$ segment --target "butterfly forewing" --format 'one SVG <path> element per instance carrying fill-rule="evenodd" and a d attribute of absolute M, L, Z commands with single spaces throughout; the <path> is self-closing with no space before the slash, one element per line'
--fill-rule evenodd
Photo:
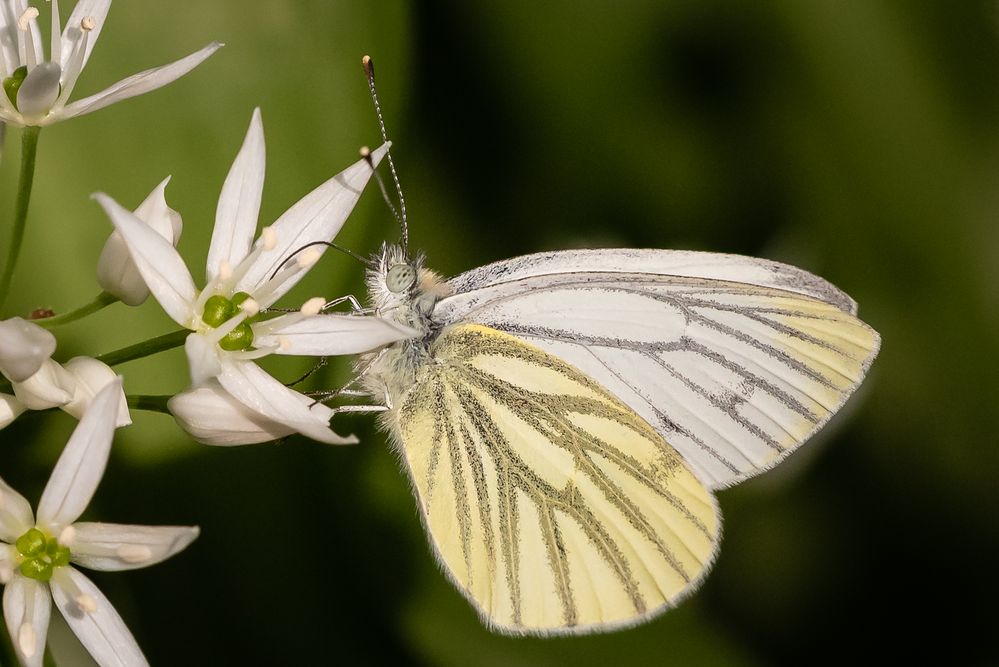
<path fill-rule="evenodd" d="M 579 632 L 634 622 L 662 610 L 694 587 L 709 565 L 717 546 L 719 522 L 714 500 L 673 447 L 632 410 L 574 367 L 515 337 L 477 324 L 447 327 L 430 348 L 432 363 L 425 365 L 401 405 L 398 424 L 401 443 L 428 532 L 446 570 L 491 625 L 512 632 L 544 633 Z"/>
<path fill-rule="evenodd" d="M 745 268 L 731 265 L 738 257 L 705 255 L 724 258 L 702 269 L 709 276 L 752 274 L 748 267 L 760 262 L 754 284 L 705 277 L 616 272 L 537 274 L 537 268 L 495 266 L 493 283 L 481 275 L 451 281 L 472 291 L 443 299 L 434 314 L 443 322 L 470 321 L 511 333 L 569 362 L 601 384 L 652 424 L 684 457 L 703 481 L 720 488 L 770 467 L 803 442 L 839 408 L 859 384 L 879 347 L 879 335 L 852 314 L 853 302 L 836 288 L 798 269 L 744 257 Z M 637 254 L 634 266 L 651 263 L 652 251 Z M 585 257 L 606 265 L 610 260 L 594 253 L 584 253 Z M 699 253 L 680 253 L 688 260 Z M 697 271 L 685 264 L 686 273 Z"/>

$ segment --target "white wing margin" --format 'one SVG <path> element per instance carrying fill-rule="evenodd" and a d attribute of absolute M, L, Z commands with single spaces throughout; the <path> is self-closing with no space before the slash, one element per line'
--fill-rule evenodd
<path fill-rule="evenodd" d="M 684 456 L 699 477 L 712 488 L 725 487 L 772 467 L 827 422 L 859 384 L 877 352 L 880 340 L 876 332 L 854 316 L 856 304 L 836 287 L 800 269 L 763 260 L 718 254 L 668 251 L 615 250 L 548 253 L 520 258 L 477 269 L 449 281 L 456 293 L 438 302 L 433 318 L 441 324 L 472 321 L 513 334 L 563 358 L 605 386 L 652 425 Z"/>

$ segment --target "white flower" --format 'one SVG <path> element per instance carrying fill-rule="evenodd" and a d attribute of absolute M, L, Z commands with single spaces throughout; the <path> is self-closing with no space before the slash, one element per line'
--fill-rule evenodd
<path fill-rule="evenodd" d="M 309 409 L 312 402 L 260 369 L 252 360 L 274 353 L 279 354 L 328 356 L 364 352 L 413 335 L 414 331 L 375 317 L 318 314 L 324 300 L 311 298 L 299 312 L 267 319 L 257 316 L 293 287 L 319 258 L 326 247 L 308 244 L 331 240 L 341 228 L 377 164 L 388 149 L 388 144 L 371 153 L 372 162 L 362 159 L 297 202 L 253 243 L 264 179 L 265 149 L 260 112 L 256 109 L 242 147 L 231 168 L 220 194 L 206 272 L 207 287 L 199 291 L 179 254 L 167 240 L 105 194 L 95 195 L 125 242 L 138 269 L 155 298 L 174 321 L 193 332 L 185 343 L 194 388 L 204 387 L 212 380 L 256 416 L 323 442 L 339 444 L 357 442 L 353 437 L 345 438 L 330 430 L 326 411 Z M 202 392 L 179 402 L 190 412 L 192 400 L 216 401 Z M 246 430 L 241 421 L 233 429 Z M 218 429 L 228 426 L 220 421 Z"/>
<path fill-rule="evenodd" d="M 34 323 L 16 317 L 0 322 L 0 373 L 13 382 L 24 381 L 36 373 L 41 367 L 43 362 L 53 354 L 56 348 L 56 339 L 51 333 Z"/>
<path fill-rule="evenodd" d="M 26 499 L 0 479 L 0 581 L 4 582 L 3 614 L 19 660 L 27 667 L 42 665 L 52 601 L 99 665 L 146 665 L 145 657 L 117 612 L 95 585 L 71 564 L 102 571 L 128 570 L 155 564 L 181 551 L 199 535 L 197 527 L 157 527 L 77 522 L 91 498 L 103 474 L 108 459 L 118 411 L 120 379 L 103 388 L 77 426 L 60 457 L 39 502 L 37 518 Z"/>
<path fill-rule="evenodd" d="M 27 408 L 14 397 L 8 394 L 0 393 L 0 429 L 4 428 L 11 423 Z"/>
<path fill-rule="evenodd" d="M 78 0 L 65 29 L 61 30 L 58 0 L 51 0 L 51 43 L 49 60 L 45 60 L 38 20 L 39 10 L 26 4 L 26 0 L 0 0 L 0 75 L 4 90 L 0 97 L 0 121 L 17 126 L 43 126 L 94 111 L 119 101 L 157 89 L 181 77 L 205 60 L 222 45 L 216 42 L 172 64 L 141 72 L 118 82 L 101 92 L 67 105 L 79 77 L 91 54 L 110 8 L 111 0 Z"/>
<path fill-rule="evenodd" d="M 97 279 L 100 287 L 127 305 L 136 306 L 144 302 L 149 295 L 149 291 L 133 260 L 123 239 L 118 231 L 114 231 L 108 239 L 98 260 Z M 135 217 L 148 225 L 175 247 L 178 243 L 182 229 L 182 219 L 179 213 L 168 206 L 165 199 L 165 188 L 169 181 L 169 177 L 161 182 L 139 206 L 134 212 Z"/>

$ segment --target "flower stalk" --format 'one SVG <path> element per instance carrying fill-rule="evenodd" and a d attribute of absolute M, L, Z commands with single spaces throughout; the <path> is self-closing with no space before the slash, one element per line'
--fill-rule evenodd
<path fill-rule="evenodd" d="M 23 129 L 21 159 L 19 182 L 15 205 L 14 220 L 8 253 L 3 272 L 0 276 L 0 308 L 2 308 L 8 295 L 22 245 L 33 182 L 35 167 L 37 147 L 40 131 L 40 127 L 28 126 Z"/>
<path fill-rule="evenodd" d="M 147 340 L 133 345 L 100 355 L 95 358 L 109 366 L 113 366 L 175 348 L 183 345 L 190 331 L 182 329 Z"/>
<path fill-rule="evenodd" d="M 59 315 L 33 320 L 33 322 L 43 327 L 48 328 L 64 325 L 84 318 L 112 304 L 116 303 L 119 299 L 113 295 L 107 292 L 101 292 L 94 300 L 72 311 Z"/>

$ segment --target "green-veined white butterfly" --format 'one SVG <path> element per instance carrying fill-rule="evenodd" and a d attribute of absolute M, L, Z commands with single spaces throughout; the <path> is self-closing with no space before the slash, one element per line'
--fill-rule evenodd
<path fill-rule="evenodd" d="M 718 548 L 720 520 L 713 492 L 772 467 L 816 432 L 858 387 L 879 348 L 879 334 L 856 317 L 856 303 L 833 285 L 801 269 L 767 260 L 725 254 L 658 250 L 581 250 L 535 254 L 491 264 L 443 281 L 410 255 L 403 216 L 403 246 L 384 246 L 367 273 L 369 296 L 376 313 L 418 330 L 419 335 L 363 357 L 358 365 L 360 385 L 383 406 L 344 406 L 343 411 L 379 410 L 406 466 L 433 550 L 442 567 L 491 628 L 515 634 L 575 634 L 633 625 L 660 613 L 694 590 L 709 568 Z"/>

